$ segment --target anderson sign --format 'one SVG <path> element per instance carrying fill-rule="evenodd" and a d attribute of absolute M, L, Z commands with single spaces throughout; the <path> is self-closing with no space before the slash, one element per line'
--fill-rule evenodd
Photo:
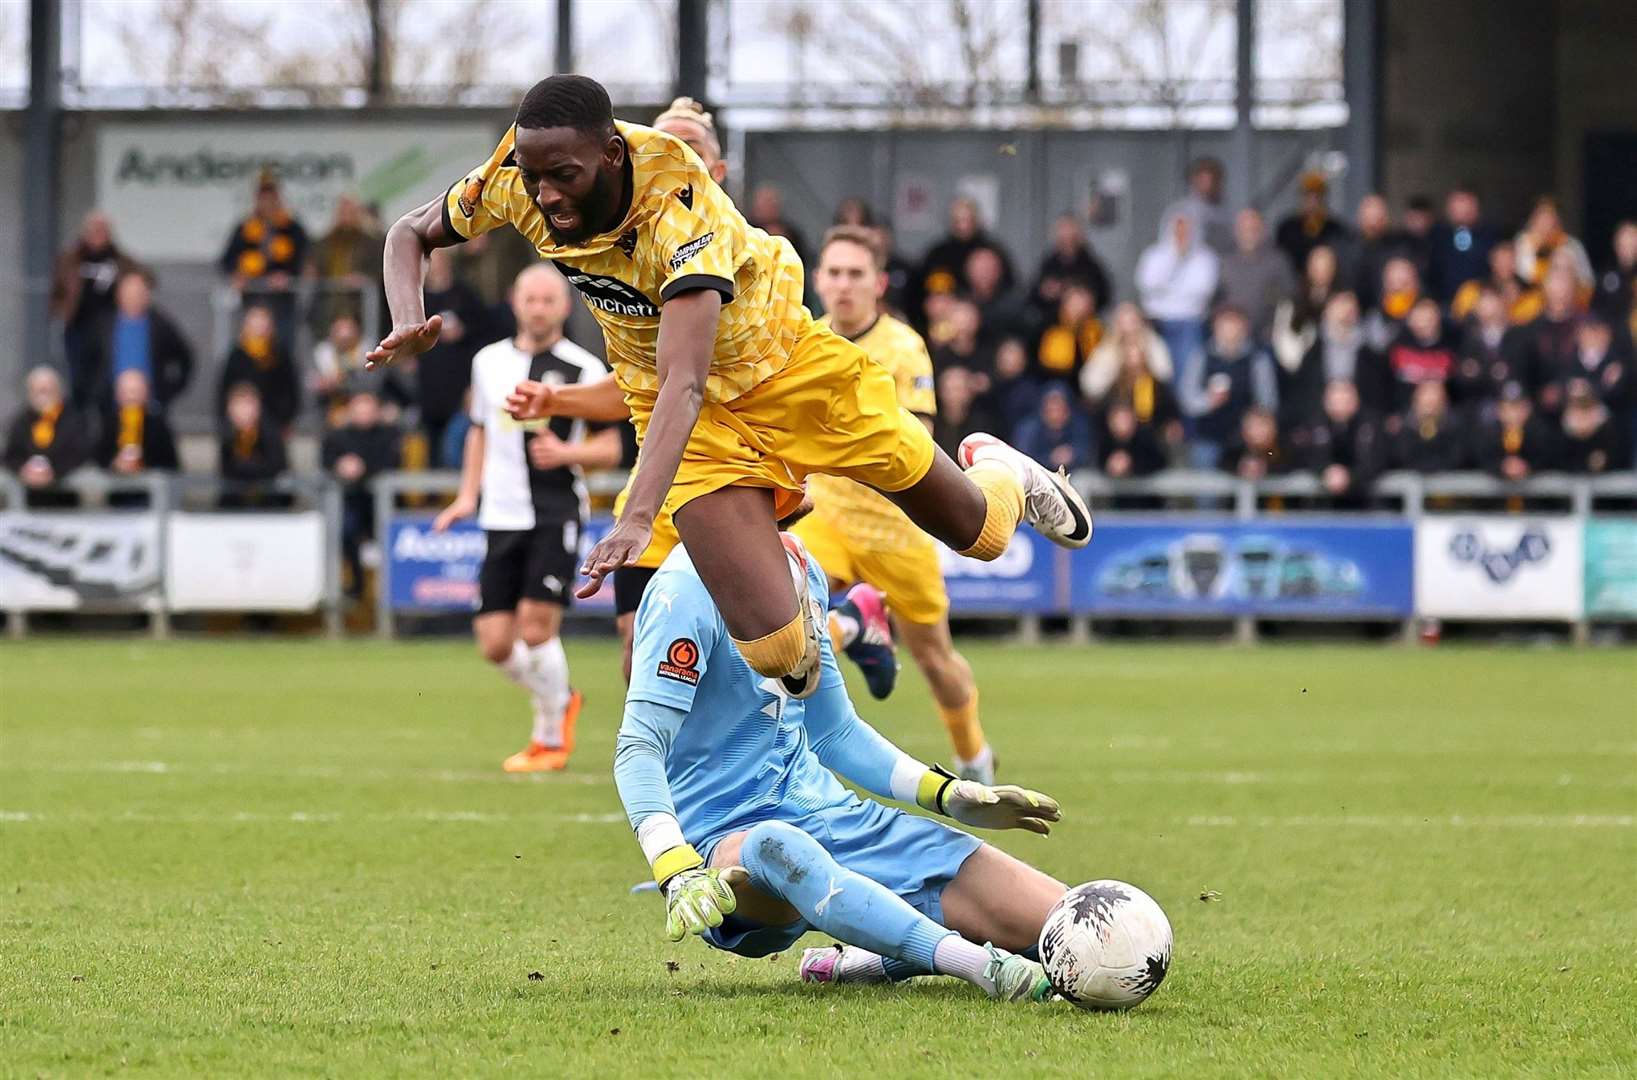
<path fill-rule="evenodd" d="M 329 229 L 337 196 L 350 192 L 379 207 L 385 223 L 442 191 L 491 153 L 498 134 L 482 123 L 365 122 L 320 120 L 239 122 L 191 119 L 164 123 L 114 122 L 99 125 L 96 143 L 97 201 L 113 217 L 121 245 L 147 261 L 213 260 L 221 253 L 231 228 L 248 209 L 257 177 L 264 169 L 281 179 L 287 201 L 314 240 Z"/>

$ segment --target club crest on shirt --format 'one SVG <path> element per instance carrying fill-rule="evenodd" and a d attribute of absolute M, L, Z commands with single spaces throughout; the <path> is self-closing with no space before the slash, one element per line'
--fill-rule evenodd
<path fill-rule="evenodd" d="M 690 259 L 706 248 L 714 238 L 713 230 L 685 243 L 677 250 L 669 261 L 670 269 L 675 272 Z"/>
<path fill-rule="evenodd" d="M 700 674 L 698 670 L 699 646 L 689 638 L 676 638 L 668 647 L 665 659 L 659 663 L 656 674 L 661 677 L 668 678 L 691 685 L 698 685 Z"/>
<path fill-rule="evenodd" d="M 479 203 L 485 182 L 483 177 L 479 175 L 468 179 L 457 201 L 461 213 L 468 218 L 472 217 Z"/>
<path fill-rule="evenodd" d="M 637 239 L 637 230 L 633 227 L 624 233 L 615 241 L 615 246 L 629 258 L 633 257 Z"/>
<path fill-rule="evenodd" d="M 676 190 L 676 194 L 680 202 L 687 208 L 691 210 L 693 205 L 693 189 L 691 184 Z"/>

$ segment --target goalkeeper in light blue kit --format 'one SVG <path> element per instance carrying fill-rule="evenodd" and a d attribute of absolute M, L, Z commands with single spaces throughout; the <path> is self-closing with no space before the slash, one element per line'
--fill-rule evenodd
<path fill-rule="evenodd" d="M 845 944 L 805 951 L 798 972 L 810 982 L 881 982 L 931 974 L 958 976 L 1003 1001 L 1042 1001 L 1053 995 L 1032 953 L 1047 912 L 1066 886 L 965 832 L 853 795 L 836 775 L 878 796 L 911 802 L 970 826 L 1047 832 L 1060 813 L 1051 798 L 1015 787 L 988 787 L 921 764 L 884 739 L 855 713 L 827 640 L 819 689 L 805 701 L 791 699 L 775 680 L 757 675 L 742 658 L 682 546 L 677 547 L 649 584 L 637 614 L 632 674 L 615 756 L 615 779 L 633 829 L 665 897 L 669 938 L 700 934 L 714 947 L 755 958 L 786 950 L 810 929 L 825 932 Z M 827 591 L 825 575 L 792 535 L 783 534 L 793 575 L 805 574 L 821 622 Z"/>

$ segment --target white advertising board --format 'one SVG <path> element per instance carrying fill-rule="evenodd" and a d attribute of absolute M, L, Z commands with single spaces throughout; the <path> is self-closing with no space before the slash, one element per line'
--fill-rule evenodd
<path fill-rule="evenodd" d="M 379 207 L 384 225 L 447 188 L 491 154 L 500 134 L 483 123 L 309 120 L 243 122 L 191 119 L 172 122 L 109 122 L 98 126 L 96 142 L 97 201 L 112 217 L 121 246 L 146 261 L 214 260 L 222 253 L 232 228 L 248 211 L 257 178 L 265 168 L 280 179 L 285 200 L 315 242 L 330 228 L 336 197 L 350 192 Z"/>
<path fill-rule="evenodd" d="M 1573 621 L 1583 613 L 1583 527 L 1580 521 L 1562 517 L 1510 517 L 1450 516 L 1424 518 L 1417 524 L 1415 542 L 1415 608 L 1419 615 L 1457 619 L 1541 619 Z"/>
<path fill-rule="evenodd" d="M 12 610 L 107 611 L 151 609 L 157 601 L 159 591 L 158 518 L 151 513 L 0 512 L 0 607 Z"/>
<path fill-rule="evenodd" d="M 178 513 L 169 517 L 165 585 L 167 605 L 175 611 L 313 611 L 320 605 L 324 590 L 326 561 L 324 519 L 318 512 L 265 514 Z"/>

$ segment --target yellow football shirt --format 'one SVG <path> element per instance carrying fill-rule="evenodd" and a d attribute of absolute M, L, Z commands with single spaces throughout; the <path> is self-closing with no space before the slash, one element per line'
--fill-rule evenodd
<path fill-rule="evenodd" d="M 515 128 L 509 129 L 490 158 L 449 189 L 442 204 L 445 229 L 467 240 L 508 223 L 533 243 L 540 256 L 554 263 L 576 289 L 601 326 L 611 366 L 634 412 L 649 412 L 658 390 L 656 354 L 661 304 L 679 292 L 705 287 L 720 291 L 724 300 L 704 399 L 720 403 L 732 402 L 787 366 L 797 341 L 813 324 L 802 302 L 804 271 L 789 242 L 750 226 L 693 152 L 678 139 L 649 128 L 617 121 L 615 126 L 627 145 L 632 198 L 625 219 L 612 229 L 574 246 L 560 246 L 549 231 L 545 216 L 526 191 L 514 154 Z"/>
<path fill-rule="evenodd" d="M 808 489 L 814 500 L 815 515 L 824 517 L 850 542 L 865 550 L 891 549 L 929 541 L 896 504 L 869 487 L 845 478 L 816 473 L 807 478 Z M 910 326 L 884 312 L 868 329 L 852 340 L 876 363 L 888 370 L 895 382 L 899 403 L 911 412 L 929 417 L 937 413 L 932 361 L 923 340 Z"/>

